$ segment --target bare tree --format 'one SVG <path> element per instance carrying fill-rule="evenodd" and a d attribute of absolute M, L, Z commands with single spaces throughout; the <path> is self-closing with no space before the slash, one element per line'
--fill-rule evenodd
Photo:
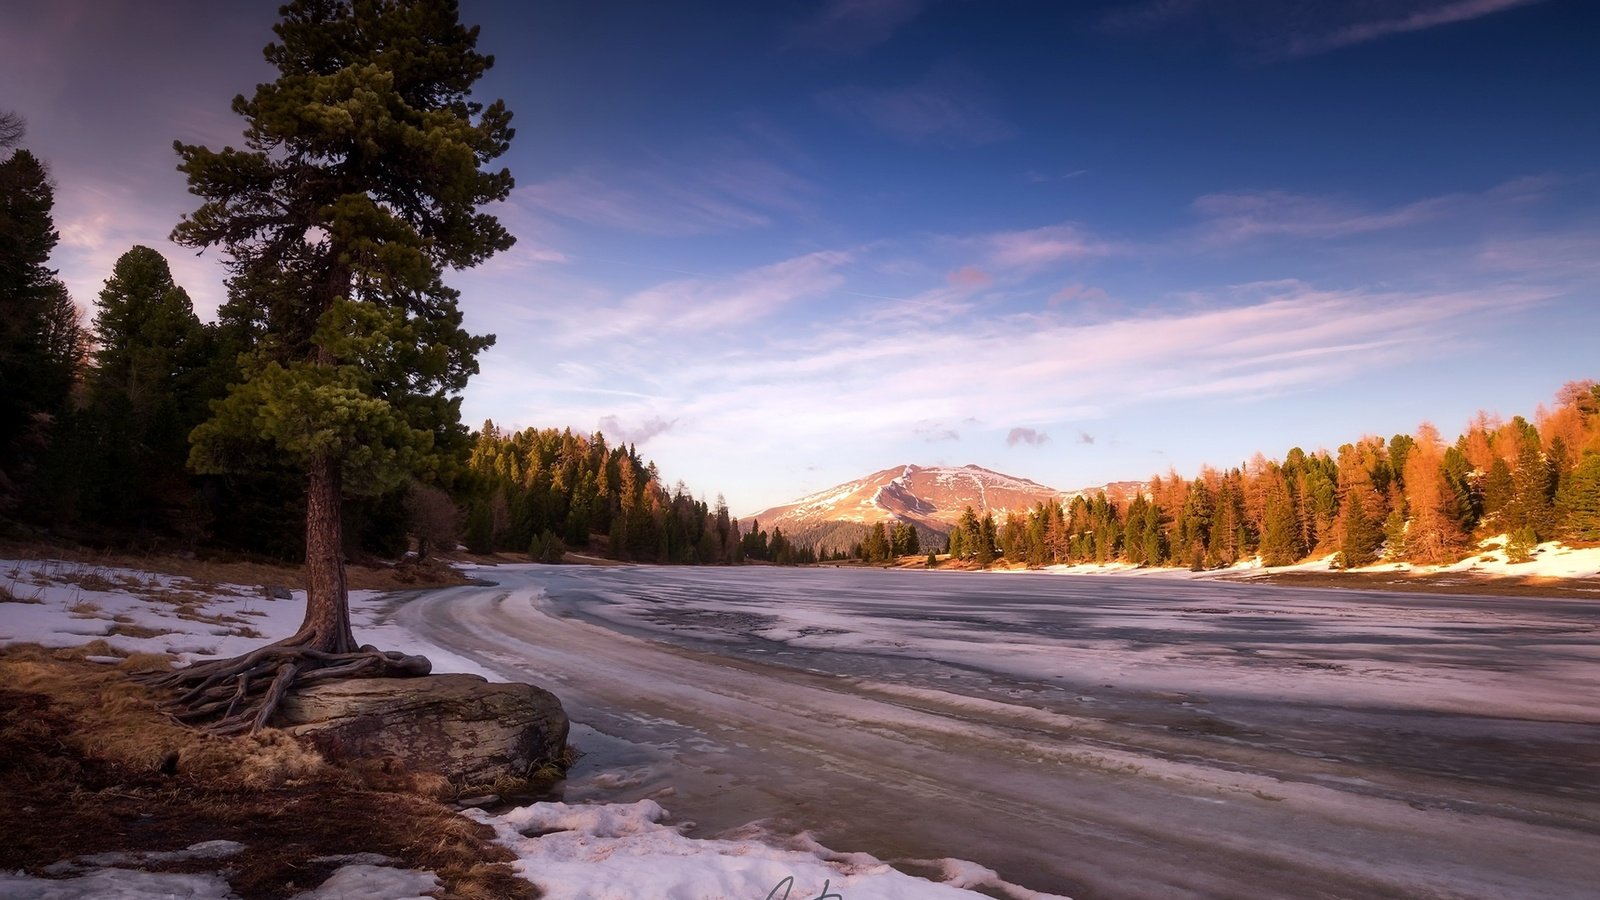
<path fill-rule="evenodd" d="M 0 111 L 0 149 L 11 147 L 19 143 L 26 132 L 26 123 L 19 115 L 9 111 Z"/>
<path fill-rule="evenodd" d="M 440 546 L 453 547 L 458 539 L 461 514 L 459 509 L 448 493 L 436 486 L 413 481 L 405 502 L 411 530 L 417 541 L 417 556 L 419 562 L 426 560 L 431 550 Z"/>

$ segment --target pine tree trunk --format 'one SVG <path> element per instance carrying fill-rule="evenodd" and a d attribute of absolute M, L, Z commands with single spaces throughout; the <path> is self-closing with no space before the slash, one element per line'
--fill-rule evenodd
<path fill-rule="evenodd" d="M 310 460 L 306 520 L 306 559 L 307 603 L 305 619 L 294 641 L 324 652 L 343 653 L 357 650 L 350 625 L 342 539 L 342 470 L 340 461 L 325 453 L 318 453 Z"/>

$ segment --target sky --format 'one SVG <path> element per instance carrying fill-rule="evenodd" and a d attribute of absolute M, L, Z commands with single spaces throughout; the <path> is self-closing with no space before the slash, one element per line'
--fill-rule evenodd
<path fill-rule="evenodd" d="M 820 0 L 812 2 L 462 1 L 460 11 L 497 62 L 474 93 L 509 105 L 518 133 L 504 158 L 518 186 L 495 210 L 519 241 L 480 268 L 451 274 L 471 331 L 497 335 L 463 401 L 469 425 L 569 427 L 632 442 L 667 478 L 745 514 L 887 467 L 972 463 L 1065 489 L 1217 466 L 1410 430 L 1426 419 L 1453 436 L 1478 409 L 1529 416 L 1566 381 L 1600 376 L 1600 5 L 1584 0 Z M 217 146 L 240 141 L 231 98 L 274 76 L 261 55 L 279 4 L 254 0 L 10 0 L 0 7 L 0 106 L 28 120 L 26 144 L 52 167 L 62 241 L 52 261 L 87 316 L 117 256 L 137 243 L 160 249 L 206 319 L 223 299 L 221 257 L 171 245 L 170 228 L 197 205 L 175 168 L 174 139 Z"/>

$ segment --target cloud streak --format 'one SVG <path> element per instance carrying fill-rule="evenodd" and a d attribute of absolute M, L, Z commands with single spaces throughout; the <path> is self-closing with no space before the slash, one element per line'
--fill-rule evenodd
<path fill-rule="evenodd" d="M 819 93 L 816 98 L 822 108 L 861 127 L 882 132 L 908 143 L 956 146 L 982 146 L 1007 141 L 1018 136 L 1018 129 L 995 111 L 977 75 L 963 66 L 948 65 L 937 68 L 915 83 L 897 87 L 875 88 L 853 85 Z"/>
<path fill-rule="evenodd" d="M 1100 22 L 1107 32 L 1131 32 L 1174 27 L 1190 27 L 1197 21 L 1216 28 L 1233 41 L 1251 47 L 1266 60 L 1283 60 L 1315 55 L 1406 34 L 1464 22 L 1539 3 L 1545 0 L 1389 0 L 1373 3 L 1356 0 L 1327 0 L 1314 4 L 1289 4 L 1276 0 L 1147 0 L 1111 10 Z"/>
<path fill-rule="evenodd" d="M 1316 54 L 1394 36 L 1470 20 L 1537 3 L 1544 0 L 1458 0 L 1441 4 L 1431 4 L 1398 16 L 1354 22 L 1329 33 L 1292 39 L 1282 51 L 1290 57 Z"/>
<path fill-rule="evenodd" d="M 799 43 L 839 53 L 858 53 L 889 40 L 899 29 L 919 16 L 927 5 L 927 0 L 827 0 L 813 16 L 795 27 L 792 37 Z"/>

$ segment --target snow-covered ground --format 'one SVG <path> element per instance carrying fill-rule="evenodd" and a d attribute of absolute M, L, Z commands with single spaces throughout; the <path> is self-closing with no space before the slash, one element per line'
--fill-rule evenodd
<path fill-rule="evenodd" d="M 1600 547 L 1573 548 L 1558 541 L 1541 543 L 1534 548 L 1526 562 L 1512 563 L 1506 551 L 1507 535 L 1484 538 L 1473 553 L 1454 563 L 1443 565 L 1421 565 L 1408 562 L 1381 562 L 1353 570 L 1362 573 L 1404 573 L 1412 575 L 1448 575 L 1543 578 L 1600 578 Z M 1337 570 L 1337 553 L 1287 566 L 1267 567 L 1262 565 L 1259 557 L 1243 560 L 1228 568 L 1195 572 L 1180 568 L 1140 567 L 1125 563 L 1053 565 L 1036 571 L 1060 574 L 1087 575 L 1106 574 L 1151 577 L 1205 578 L 1302 572 L 1325 572 Z"/>
<path fill-rule="evenodd" d="M 805 836 L 752 834 L 739 840 L 687 838 L 659 804 L 649 800 L 630 803 L 538 803 L 494 815 L 474 810 L 465 813 L 494 827 L 504 843 L 519 855 L 518 868 L 550 897 L 577 900 L 647 900 L 777 898 L 808 900 L 826 895 L 851 900 L 933 900 L 1002 895 L 1024 900 L 1044 900 L 1052 896 L 1016 888 L 983 867 L 957 860 L 933 860 L 940 882 L 912 877 L 866 854 L 837 854 Z M 66 648 L 103 639 L 116 653 L 92 660 L 110 663 L 135 652 L 172 654 L 183 662 L 235 655 L 294 632 L 304 615 L 304 592 L 274 600 L 258 586 L 196 583 L 180 577 L 55 560 L 0 560 L 0 644 L 31 643 Z M 171 898 L 222 900 L 233 897 L 222 875 L 138 872 L 138 857 L 64 859 L 51 880 L 0 872 L 0 900 L 151 900 Z M 370 590 L 351 592 L 352 618 L 359 640 L 430 657 L 437 672 L 467 672 L 503 681 L 501 673 L 426 641 L 389 620 L 397 600 Z M 316 890 L 300 895 L 308 900 L 402 900 L 423 896 L 438 885 L 433 874 L 356 862 L 341 868 Z M 227 857 L 228 847 L 200 846 L 174 849 L 171 858 Z"/>

